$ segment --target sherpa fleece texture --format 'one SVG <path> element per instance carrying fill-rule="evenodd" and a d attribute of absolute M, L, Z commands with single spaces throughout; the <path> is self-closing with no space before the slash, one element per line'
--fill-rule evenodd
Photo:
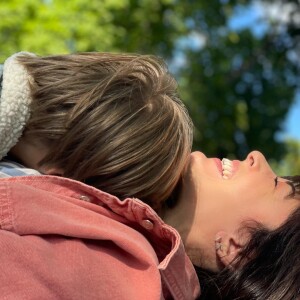
<path fill-rule="evenodd" d="M 25 68 L 17 61 L 17 57 L 21 55 L 33 55 L 35 54 L 24 52 L 19 52 L 9 57 L 5 62 L 3 68 L 3 73 L 2 90 L 0 100 L 0 159 L 7 155 L 9 151 L 18 141 L 30 116 L 30 110 L 29 106 L 31 102 L 29 83 L 32 79 Z"/>

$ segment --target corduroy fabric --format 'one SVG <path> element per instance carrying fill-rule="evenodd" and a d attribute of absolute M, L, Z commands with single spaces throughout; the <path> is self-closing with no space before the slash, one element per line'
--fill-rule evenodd
<path fill-rule="evenodd" d="M 37 299 L 108 299 L 139 300 L 143 299 L 156 300 L 166 299 L 185 300 L 195 299 L 201 289 L 194 269 L 184 250 L 182 242 L 177 231 L 163 222 L 151 208 L 137 199 L 128 199 L 121 201 L 115 197 L 79 182 L 54 176 L 26 176 L 0 179 L 0 263 L 1 267 L 0 278 L 0 291 L 1 299 L 11 300 L 16 299 L 28 300 Z"/>

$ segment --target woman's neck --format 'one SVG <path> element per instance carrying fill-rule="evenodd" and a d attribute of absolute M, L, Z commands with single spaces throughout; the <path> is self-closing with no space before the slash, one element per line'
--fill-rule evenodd
<path fill-rule="evenodd" d="M 192 229 L 194 220 L 196 207 L 196 203 L 191 195 L 184 194 L 184 199 L 179 191 L 178 201 L 175 206 L 170 208 L 171 207 L 166 207 L 162 215 L 162 218 L 166 224 L 170 225 L 178 231 L 184 243 L 189 235 Z"/>
<path fill-rule="evenodd" d="M 194 265 L 200 266 L 214 270 L 216 269 L 214 240 L 211 235 L 206 229 L 205 223 L 209 221 L 205 215 L 203 215 L 202 202 L 196 196 L 194 192 L 185 190 L 185 193 L 179 193 L 178 203 L 173 208 L 167 208 L 162 216 L 164 222 L 176 229 L 179 233 L 185 246 L 186 252 Z"/>

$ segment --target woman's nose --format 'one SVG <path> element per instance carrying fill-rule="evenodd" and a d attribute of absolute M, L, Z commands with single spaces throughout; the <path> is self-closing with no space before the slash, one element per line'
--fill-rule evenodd
<path fill-rule="evenodd" d="M 259 169 L 263 164 L 268 164 L 264 156 L 261 152 L 257 151 L 253 151 L 249 153 L 246 159 L 246 160 L 248 164 L 251 168 Z"/>
<path fill-rule="evenodd" d="M 273 173 L 274 173 L 267 161 L 265 157 L 261 152 L 257 151 L 253 151 L 249 153 L 246 159 L 247 162 L 250 168 L 251 169 L 259 171 L 259 170 L 264 171 L 270 171 Z"/>

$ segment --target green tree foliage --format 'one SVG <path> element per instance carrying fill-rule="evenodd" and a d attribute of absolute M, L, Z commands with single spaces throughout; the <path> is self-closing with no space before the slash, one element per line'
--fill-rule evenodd
<path fill-rule="evenodd" d="M 20 50 L 27 50 L 41 54 L 64 53 L 72 51 L 108 51 L 116 50 L 114 46 L 115 40 L 121 39 L 125 33 L 122 29 L 114 25 L 113 19 L 115 10 L 122 10 L 127 6 L 127 1 L 117 0 L 91 0 L 87 1 L 83 0 L 62 1 L 58 0 L 49 1 L 33 0 L 13 0 L 9 1 L 1 0 L 0 4 L 1 58 L 13 52 Z"/>
<path fill-rule="evenodd" d="M 0 38 L 1 46 L 0 59 L 4 59 L 9 54 L 21 49 L 36 52 L 40 54 L 65 53 L 72 51 L 120 51 L 154 53 L 163 54 L 166 58 L 171 56 L 176 38 L 181 34 L 185 34 L 186 30 L 181 18 L 180 5 L 177 10 L 174 0 L 74 0 L 67 1 L 54 0 L 0 0 Z"/>
<path fill-rule="evenodd" d="M 285 143 L 276 139 L 276 134 L 280 131 L 288 110 L 295 98 L 294 94 L 299 82 L 299 69 L 297 60 L 292 58 L 298 55 L 300 32 L 292 17 L 284 25 L 269 19 L 261 20 L 267 24 L 267 30 L 259 35 L 255 35 L 247 28 L 237 31 L 231 30 L 227 23 L 237 10 L 250 5 L 252 1 L 232 0 L 103 0 L 72 0 L 68 1 L 54 0 L 0 0 L 0 60 L 17 51 L 24 50 L 31 51 L 41 54 L 64 53 L 78 51 L 121 51 L 159 54 L 168 61 L 180 84 L 181 93 L 189 108 L 196 127 L 195 148 L 203 151 L 209 155 L 243 158 L 249 150 L 258 149 L 264 152 L 267 157 L 279 160 L 285 155 Z M 267 5 L 278 3 L 285 5 L 295 3 L 290 15 L 300 11 L 299 2 L 278 0 L 260 0 Z"/>
<path fill-rule="evenodd" d="M 299 175 L 300 173 L 300 141 L 292 140 L 287 140 L 286 143 L 287 147 L 287 151 L 283 158 L 278 162 L 279 161 L 271 161 L 271 164 L 276 173 L 280 175 L 284 175 L 288 174 L 293 175 Z"/>
<path fill-rule="evenodd" d="M 287 58 L 291 47 L 283 42 L 289 37 L 287 32 L 279 33 L 270 26 L 269 31 L 257 38 L 247 29 L 237 32 L 232 31 L 227 27 L 227 22 L 237 4 L 232 1 L 203 11 L 198 19 L 194 15 L 191 29 L 205 40 L 205 46 L 198 49 L 191 48 L 186 51 L 186 63 L 180 76 L 183 89 L 184 97 L 188 102 L 197 129 L 195 139 L 196 148 L 204 149 L 207 154 L 222 156 L 236 156 L 242 158 L 251 150 L 258 149 L 264 152 L 267 157 L 278 159 L 286 152 L 284 143 L 276 140 L 276 135 L 282 128 L 282 123 L 294 98 L 295 90 L 298 85 L 299 70 L 296 63 Z M 207 22 L 214 16 L 219 14 L 220 18 L 213 18 L 213 22 Z"/>

